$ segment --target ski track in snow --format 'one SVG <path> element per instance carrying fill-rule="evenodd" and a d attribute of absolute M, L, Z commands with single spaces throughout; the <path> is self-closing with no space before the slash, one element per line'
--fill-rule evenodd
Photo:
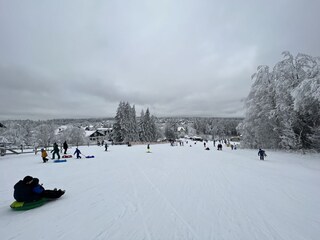
<path fill-rule="evenodd" d="M 179 221 L 181 221 L 192 234 L 195 238 L 191 238 L 194 239 L 199 239 L 198 235 L 195 232 L 185 219 L 179 214 L 177 210 L 164 195 L 159 189 L 142 170 L 137 167 L 138 170 L 141 174 L 145 178 L 152 188 L 156 193 L 161 198 L 171 211 Z"/>
<path fill-rule="evenodd" d="M 190 239 L 199 240 L 248 240 L 317 240 L 320 233 L 320 196 L 319 155 L 303 155 L 280 152 L 269 152 L 266 161 L 259 161 L 256 151 L 239 149 L 235 151 L 225 148 L 221 151 L 211 150 L 205 152 L 201 143 L 183 147 L 171 147 L 167 144 L 151 145 L 152 154 L 145 154 L 146 146 L 111 146 L 109 153 L 98 147 L 81 147 L 81 151 L 86 155 L 96 155 L 95 159 L 68 159 L 67 163 L 55 164 L 51 162 L 47 164 L 41 163 L 40 156 L 29 154 L 0 157 L 0 232 L 1 239 L 7 240 L 34 239 L 52 239 L 57 240 L 70 239 L 151 240 L 157 239 L 170 240 Z M 47 188 L 62 188 L 68 190 L 61 199 L 50 202 L 39 208 L 23 212 L 14 212 L 9 208 L 12 198 L 13 184 L 26 175 L 38 176 Z"/>

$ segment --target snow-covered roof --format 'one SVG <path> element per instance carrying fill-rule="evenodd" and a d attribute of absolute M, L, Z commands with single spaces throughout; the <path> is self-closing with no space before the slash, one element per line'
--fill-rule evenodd
<path fill-rule="evenodd" d="M 178 127 L 177 129 L 179 132 L 182 131 L 186 131 L 184 127 Z"/>
<path fill-rule="evenodd" d="M 96 131 L 85 131 L 85 136 L 87 137 L 94 133 Z"/>
<path fill-rule="evenodd" d="M 97 128 L 98 131 L 105 131 L 112 130 L 114 128 Z"/>

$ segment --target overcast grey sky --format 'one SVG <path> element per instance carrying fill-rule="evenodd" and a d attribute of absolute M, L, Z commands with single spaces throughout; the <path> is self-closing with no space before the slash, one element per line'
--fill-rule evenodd
<path fill-rule="evenodd" d="M 300 52 L 315 56 L 320 56 L 319 0 L 271 0 L 267 1 L 251 0 L 178 0 L 134 0 L 85 0 L 30 0 L 26 1 L 14 0 L 0 0 L 0 119 L 36 119 L 98 117 L 114 117 L 119 101 L 126 101 L 136 106 L 137 116 L 142 109 L 149 107 L 151 114 L 158 116 L 200 116 L 239 117 L 243 116 L 243 100 L 248 94 L 252 83 L 251 76 L 259 65 L 273 65 L 282 59 L 281 53 L 286 50 L 295 55 Z"/>

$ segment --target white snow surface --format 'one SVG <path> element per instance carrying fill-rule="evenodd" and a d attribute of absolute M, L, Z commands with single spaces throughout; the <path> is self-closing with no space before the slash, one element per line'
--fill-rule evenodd
<path fill-rule="evenodd" d="M 272 240 L 320 240 L 320 154 L 303 155 L 283 152 L 267 151 L 268 156 L 265 161 L 259 161 L 256 150 L 233 150 L 224 147 L 223 151 L 218 151 L 209 143 L 210 151 L 205 151 L 202 143 L 190 144 L 172 147 L 168 144 L 150 145 L 152 153 L 146 153 L 146 145 L 126 146 L 110 146 L 107 153 L 102 146 L 83 146 L 79 148 L 84 155 L 95 155 L 92 159 L 70 159 L 65 163 L 43 163 L 39 154 L 8 155 L 0 158 L 0 236 L 1 240 L 28 239 L 67 239 L 88 240 L 92 239 L 145 240 L 157 239 L 166 240 L 177 239 L 186 240 L 190 239 L 201 240 L 211 239 L 224 240 Z M 13 201 L 13 185 L 27 175 L 38 177 L 47 189 L 61 188 L 66 190 L 66 194 L 56 201 L 51 201 L 40 207 L 26 211 L 12 211 L 9 206 Z M 72 154 L 76 148 L 67 151 Z"/>

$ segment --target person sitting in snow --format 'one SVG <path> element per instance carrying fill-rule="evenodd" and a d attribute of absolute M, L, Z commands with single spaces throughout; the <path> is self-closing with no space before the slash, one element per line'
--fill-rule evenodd
<path fill-rule="evenodd" d="M 32 191 L 37 194 L 38 194 L 43 198 L 48 198 L 53 199 L 58 198 L 64 194 L 65 192 L 65 190 L 60 190 L 62 189 L 57 190 L 56 188 L 53 190 L 48 190 L 44 189 L 43 185 L 41 184 L 39 184 L 39 179 L 34 177 L 32 183 L 33 187 Z"/>
<path fill-rule="evenodd" d="M 74 156 L 76 154 L 77 159 L 81 158 L 80 153 L 81 155 L 81 152 L 77 147 L 74 153 Z"/>
<path fill-rule="evenodd" d="M 21 180 L 14 185 L 14 193 L 13 195 L 16 201 L 21 202 L 31 202 L 39 200 L 42 198 L 57 198 L 61 197 L 64 193 L 66 191 L 60 190 L 62 189 L 56 190 L 46 190 L 40 185 L 39 184 L 39 179 L 31 177 L 32 176 L 27 176 L 22 180 Z"/>
<path fill-rule="evenodd" d="M 258 156 L 260 156 L 260 160 L 264 160 L 264 156 L 265 158 L 267 156 L 265 152 L 265 151 L 260 148 L 258 152 Z"/>
<path fill-rule="evenodd" d="M 41 151 L 41 156 L 43 160 L 44 163 L 48 161 L 49 159 L 47 157 L 48 155 L 45 149 L 42 148 Z"/>

